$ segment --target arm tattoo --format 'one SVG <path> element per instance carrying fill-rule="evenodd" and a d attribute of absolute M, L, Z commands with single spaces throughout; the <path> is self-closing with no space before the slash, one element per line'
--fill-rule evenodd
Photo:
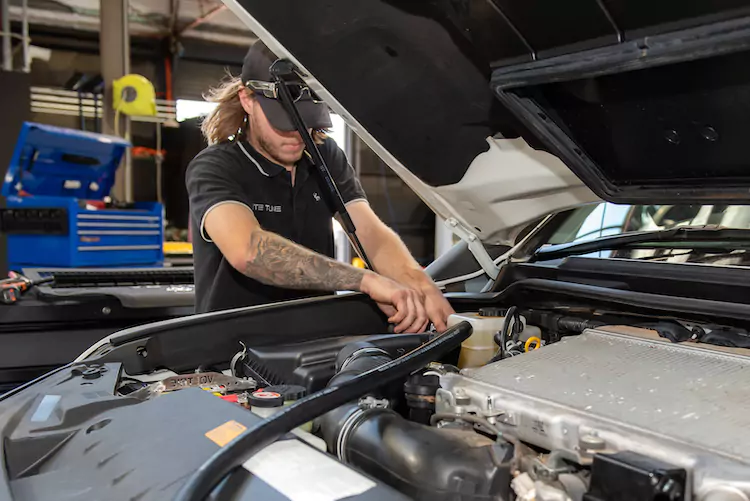
<path fill-rule="evenodd" d="M 295 289 L 307 289 L 331 291 L 346 290 L 359 290 L 365 271 L 331 259 L 294 243 L 276 234 L 262 230 L 251 233 L 249 257 L 245 265 L 244 274 L 265 284 Z"/>

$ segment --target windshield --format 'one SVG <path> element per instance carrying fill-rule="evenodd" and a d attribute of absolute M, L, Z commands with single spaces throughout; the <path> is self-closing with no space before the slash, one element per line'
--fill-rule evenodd
<path fill-rule="evenodd" d="M 682 227 L 708 226 L 732 229 L 750 229 L 750 206 L 726 205 L 617 205 L 609 203 L 599 203 L 581 207 L 573 211 L 566 221 L 547 243 L 551 245 L 590 241 L 603 237 L 635 232 L 656 231 Z M 662 244 L 651 247 L 645 244 L 635 248 L 596 251 L 585 256 L 592 257 L 655 260 L 674 262 L 696 262 L 721 265 L 733 265 L 746 266 L 750 265 L 750 258 L 745 248 L 729 249 L 707 249 L 705 244 L 694 249 L 687 248 L 683 245 L 678 248 L 670 248 Z"/>

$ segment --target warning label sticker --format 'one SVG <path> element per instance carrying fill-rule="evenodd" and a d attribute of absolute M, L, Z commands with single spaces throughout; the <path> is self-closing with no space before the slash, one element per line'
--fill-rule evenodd
<path fill-rule="evenodd" d="M 221 447 L 225 446 L 244 431 L 247 430 L 245 426 L 233 420 L 225 423 L 211 430 L 205 434 L 206 437 Z"/>
<path fill-rule="evenodd" d="M 340 463 L 331 457 L 296 440 L 284 440 L 274 443 L 257 453 L 243 464 L 245 468 L 292 501 L 337 501 L 359 495 L 377 486 L 373 481 Z"/>

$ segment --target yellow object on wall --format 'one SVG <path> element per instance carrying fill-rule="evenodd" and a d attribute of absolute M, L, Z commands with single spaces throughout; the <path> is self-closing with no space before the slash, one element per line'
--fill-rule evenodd
<path fill-rule="evenodd" d="M 157 112 L 155 100 L 155 92 L 153 84 L 147 79 L 141 75 L 135 74 L 129 74 L 118 79 L 113 82 L 113 108 L 124 114 L 134 116 L 155 116 Z"/>

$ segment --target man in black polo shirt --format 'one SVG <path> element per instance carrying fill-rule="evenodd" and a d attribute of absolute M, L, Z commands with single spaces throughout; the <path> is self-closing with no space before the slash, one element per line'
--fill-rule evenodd
<path fill-rule="evenodd" d="M 218 104 L 201 126 L 209 146 L 194 158 L 187 170 L 186 181 L 190 202 L 194 247 L 197 311 L 202 312 L 267 303 L 342 290 L 355 290 L 368 294 L 389 317 L 397 332 L 420 332 L 431 322 L 441 331 L 452 309 L 439 290 L 412 257 L 400 239 L 371 210 L 359 181 L 341 149 L 322 132 L 331 126 L 328 108 L 302 86 L 294 89 L 298 107 L 337 185 L 357 229 L 357 233 L 378 274 L 333 260 L 332 212 L 306 154 L 303 141 L 276 96 L 269 69 L 276 57 L 259 41 L 249 50 L 243 65 L 241 78 L 229 80 L 214 90 L 208 98 Z"/>

